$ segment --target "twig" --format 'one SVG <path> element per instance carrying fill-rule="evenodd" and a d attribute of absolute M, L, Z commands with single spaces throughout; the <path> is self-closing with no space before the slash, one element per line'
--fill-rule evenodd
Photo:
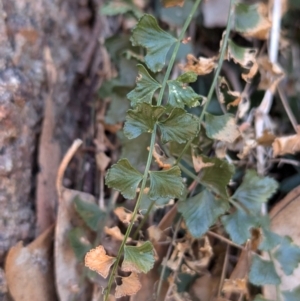
<path fill-rule="evenodd" d="M 170 257 L 173 245 L 173 244 L 176 239 L 177 234 L 180 228 L 181 220 L 181 218 L 180 218 L 176 225 L 176 227 L 172 237 L 172 241 L 171 241 L 166 255 L 163 260 L 163 267 L 161 272 L 159 281 L 157 291 L 157 297 L 158 299 L 161 291 L 163 280 L 164 275 L 166 270 L 167 265 L 166 262 L 169 257 Z"/>
<path fill-rule="evenodd" d="M 218 293 L 217 297 L 220 298 L 222 290 L 223 284 L 225 277 L 228 263 L 229 251 L 229 244 L 227 244 L 225 256 L 223 265 L 222 270 L 222 272 L 219 284 Z"/>
<path fill-rule="evenodd" d="M 207 234 L 216 238 L 226 243 L 227 243 L 227 244 L 242 250 L 246 250 L 245 247 L 244 247 L 240 245 L 236 244 L 230 240 L 214 232 L 210 231 L 208 231 Z"/>
<path fill-rule="evenodd" d="M 63 177 L 66 169 L 69 163 L 74 155 L 78 149 L 82 144 L 83 143 L 82 140 L 78 139 L 76 139 L 68 150 L 63 159 L 58 169 L 57 177 L 56 182 L 56 188 L 60 199 L 63 187 Z"/>
<path fill-rule="evenodd" d="M 269 58 L 272 63 L 276 63 L 277 61 L 280 34 L 281 14 L 281 0 L 274 0 L 273 2 L 272 21 L 272 25 L 270 41 L 270 45 Z M 272 90 L 268 89 L 265 94 L 263 99 L 260 105 L 257 109 L 255 121 L 255 130 L 257 138 L 262 137 L 265 123 L 264 122 L 264 118 L 269 112 L 272 105 L 273 95 Z M 264 147 L 260 146 L 257 146 L 257 171 L 259 175 L 263 175 L 264 173 L 265 164 Z M 266 204 L 262 204 L 262 213 L 266 215 L 267 209 Z"/>
<path fill-rule="evenodd" d="M 98 40 L 103 26 L 102 22 L 100 18 L 97 18 L 96 24 L 94 27 L 90 40 L 90 42 L 85 51 L 83 54 L 82 59 L 79 63 L 77 69 L 78 73 L 82 74 L 86 73 L 89 66 L 97 45 L 99 42 Z"/>
<path fill-rule="evenodd" d="M 300 166 L 300 162 L 295 160 L 282 158 L 277 158 L 279 159 L 271 159 L 268 161 L 273 162 L 278 162 L 279 166 L 281 164 L 290 164 L 296 166 Z"/>
<path fill-rule="evenodd" d="M 279 85 L 278 84 L 277 90 L 280 97 L 282 103 L 288 116 L 293 127 L 296 133 L 298 132 L 297 125 L 298 127 L 298 123 L 290 107 L 287 99 L 286 96 L 283 91 L 282 87 Z"/>

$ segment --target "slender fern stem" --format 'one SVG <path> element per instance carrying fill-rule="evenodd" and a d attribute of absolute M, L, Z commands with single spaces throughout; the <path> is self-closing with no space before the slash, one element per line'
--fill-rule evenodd
<path fill-rule="evenodd" d="M 126 242 L 131 232 L 140 204 L 143 192 L 145 188 L 149 170 L 152 160 L 152 156 L 155 142 L 157 127 L 155 124 L 151 137 L 151 141 L 146 165 L 140 190 L 136 204 L 133 213 L 131 222 L 128 227 L 123 240 L 119 249 L 116 260 L 113 266 L 108 282 L 108 286 L 106 290 L 105 295 L 104 301 L 107 301 L 110 293 L 112 284 L 121 258 L 123 253 Z M 157 103 L 159 106 L 162 102 L 163 97 L 166 86 L 168 80 L 176 58 L 181 42 L 190 23 L 201 1 L 202 0 L 196 0 L 190 13 L 184 25 L 176 43 L 165 75 L 163 81 L 161 89 L 158 98 Z"/>
<path fill-rule="evenodd" d="M 150 168 L 152 156 L 153 151 L 155 142 L 156 134 L 156 126 L 155 124 L 154 129 L 151 137 L 151 141 L 150 145 L 148 158 L 145 169 L 141 186 L 141 189 L 132 215 L 132 219 L 130 223 L 124 236 L 124 238 L 119 249 L 116 260 L 113 266 L 112 271 L 109 278 L 108 285 L 105 296 L 105 301 L 109 300 L 108 299 L 111 288 L 118 266 L 118 265 L 123 253 L 124 247 L 129 236 L 131 232 L 140 204 L 142 196 L 142 192 L 144 191 L 146 185 L 147 177 Z"/>
<path fill-rule="evenodd" d="M 223 41 L 222 45 L 219 59 L 217 68 L 214 76 L 213 81 L 208 94 L 206 101 L 204 105 L 200 116 L 199 119 L 200 128 L 201 128 L 201 124 L 203 120 L 208 106 L 212 98 L 217 82 L 222 66 L 223 63 L 226 50 L 231 29 L 232 23 L 232 19 L 234 12 L 234 6 L 235 0 L 231 0 L 230 2 L 230 6 L 229 13 L 227 21 L 226 32 Z M 178 164 L 187 150 L 191 144 L 192 142 L 192 138 L 185 146 L 181 153 L 177 159 L 175 164 Z"/>

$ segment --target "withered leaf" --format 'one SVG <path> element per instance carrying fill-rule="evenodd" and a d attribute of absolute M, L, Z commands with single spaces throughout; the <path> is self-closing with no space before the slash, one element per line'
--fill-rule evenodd
<path fill-rule="evenodd" d="M 114 212 L 122 223 L 127 224 L 129 224 L 130 223 L 132 219 L 133 213 L 126 209 L 127 208 L 122 207 L 118 207 L 114 209 Z M 137 215 L 136 218 L 137 219 L 139 215 Z"/>
<path fill-rule="evenodd" d="M 106 255 L 106 251 L 102 245 L 101 245 L 91 250 L 86 254 L 85 259 L 85 266 L 96 272 L 105 278 L 108 276 L 110 268 L 114 263 L 116 259 L 117 258 Z"/>
<path fill-rule="evenodd" d="M 109 228 L 105 226 L 104 230 L 107 235 L 109 235 L 117 240 L 122 241 L 123 241 L 124 237 L 124 236 L 121 232 L 119 228 L 120 227 L 114 226 L 116 227 Z M 131 240 L 130 236 L 127 240 L 128 241 L 130 241 Z"/>
<path fill-rule="evenodd" d="M 273 143 L 272 145 L 273 149 L 273 157 L 275 157 L 286 154 L 293 154 L 300 151 L 300 134 L 298 134 L 294 135 L 281 137 L 276 138 Z"/>
<path fill-rule="evenodd" d="M 260 72 L 261 78 L 258 88 L 258 89 L 262 90 L 266 90 L 268 89 L 272 91 L 274 93 L 278 84 L 282 80 L 285 75 L 285 74 L 283 70 L 279 64 L 270 62 L 269 58 L 266 56 L 262 56 L 257 59 L 259 72 Z"/>
<path fill-rule="evenodd" d="M 245 279 L 225 279 L 224 282 L 222 290 L 225 293 L 236 293 L 243 294 L 247 296 L 249 296 L 249 294 L 247 286 L 247 280 Z"/>
<path fill-rule="evenodd" d="M 212 72 L 216 66 L 216 57 L 209 58 L 199 57 L 199 59 L 198 59 L 194 56 L 192 54 L 188 54 L 187 57 L 187 62 L 185 66 L 183 66 L 183 70 L 187 72 L 190 71 L 191 71 L 199 75 L 203 75 L 208 74 Z"/>
<path fill-rule="evenodd" d="M 122 277 L 122 284 L 117 286 L 116 288 L 115 295 L 116 298 L 120 298 L 124 296 L 131 296 L 136 294 L 141 288 L 141 283 L 140 283 L 138 275 L 135 273 L 133 271 L 129 277 Z"/>
<path fill-rule="evenodd" d="M 193 155 L 192 157 L 193 163 L 194 168 L 196 172 L 198 172 L 202 169 L 208 167 L 210 167 L 214 165 L 214 163 L 210 162 L 205 163 L 204 161 L 203 163 L 203 158 L 201 156 L 197 156 Z"/>

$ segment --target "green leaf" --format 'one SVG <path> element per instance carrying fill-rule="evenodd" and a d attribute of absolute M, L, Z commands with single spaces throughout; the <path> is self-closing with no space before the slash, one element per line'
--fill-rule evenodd
<path fill-rule="evenodd" d="M 277 234 L 265 228 L 262 228 L 263 239 L 258 248 L 262 251 L 269 251 L 275 248 L 281 242 L 282 238 Z"/>
<path fill-rule="evenodd" d="M 150 185 L 149 198 L 153 200 L 157 200 L 161 198 L 180 198 L 184 190 L 184 185 L 181 176 L 181 172 L 179 166 L 175 166 L 170 169 L 158 171 L 149 171 L 150 177 Z"/>
<path fill-rule="evenodd" d="M 189 107 L 194 107 L 200 105 L 199 100 L 203 98 L 203 97 L 195 93 L 193 89 L 191 87 L 187 86 L 186 86 L 181 82 L 177 80 L 170 80 L 166 83 L 168 83 L 169 91 L 169 99 L 168 104 L 174 107 L 184 108 L 185 104 Z"/>
<path fill-rule="evenodd" d="M 153 106 L 144 102 L 143 104 L 138 104 L 134 110 L 128 110 L 126 118 L 126 122 L 124 126 L 124 133 L 128 139 L 132 139 L 137 137 L 143 133 L 152 133 L 154 126 L 158 119 L 164 112 L 166 108 L 159 106 Z"/>
<path fill-rule="evenodd" d="M 226 198 L 228 197 L 227 186 L 234 172 L 234 166 L 230 164 L 226 161 L 216 158 L 209 158 L 201 154 L 202 161 L 205 163 L 212 163 L 213 166 L 202 168 L 199 176 L 201 183 L 222 197 Z"/>
<path fill-rule="evenodd" d="M 264 7 L 263 7 L 262 3 L 252 4 L 254 5 L 249 5 L 242 3 L 237 3 L 235 8 L 234 21 L 235 26 L 235 30 L 241 33 L 246 36 L 254 37 L 264 39 L 267 37 L 268 31 L 271 25 L 267 18 L 263 15 L 263 11 Z"/>
<path fill-rule="evenodd" d="M 76 257 L 79 262 L 82 262 L 84 257 L 88 251 L 92 249 L 92 246 L 86 237 L 86 234 L 82 228 L 77 227 L 73 229 L 68 233 L 68 238 L 71 246 L 74 252 Z"/>
<path fill-rule="evenodd" d="M 153 245 L 148 241 L 142 245 L 138 247 L 136 246 L 125 246 L 124 249 L 124 259 L 122 265 L 122 270 L 125 271 L 130 271 L 139 273 L 141 272 L 146 273 L 152 269 L 154 265 L 155 260 L 154 256 L 154 252 Z"/>
<path fill-rule="evenodd" d="M 282 237 L 275 233 L 270 230 L 271 226 L 270 225 L 270 219 L 268 215 L 264 216 L 259 218 L 259 223 L 261 228 L 262 234 L 262 240 L 260 244 L 259 245 L 258 249 L 262 251 L 270 251 L 280 244 L 282 240 Z"/>
<path fill-rule="evenodd" d="M 259 177 L 256 172 L 257 171 L 252 170 L 248 170 L 245 175 L 242 183 L 236 191 L 232 197 L 240 202 L 251 211 L 254 213 L 260 212 L 261 204 L 267 202 L 270 197 L 274 194 L 277 189 L 278 185 L 276 181 L 269 177 Z"/>
<path fill-rule="evenodd" d="M 214 224 L 220 215 L 225 213 L 229 208 L 228 202 L 221 199 L 216 199 L 211 192 L 205 189 L 197 195 L 183 202 L 178 202 L 178 209 L 182 214 L 188 228 L 190 232 L 194 237 L 198 238 L 207 232 L 210 226 Z"/>
<path fill-rule="evenodd" d="M 139 45 L 145 47 L 147 50 L 147 54 L 145 57 L 145 61 L 147 65 L 151 71 L 156 72 L 161 71 L 165 64 L 166 56 L 168 52 L 171 47 L 177 40 L 169 34 L 161 29 L 158 24 L 155 18 L 151 15 L 145 14 L 134 28 L 132 32 L 131 43 L 135 46 Z"/>
<path fill-rule="evenodd" d="M 230 114 L 226 114 L 219 116 L 215 116 L 208 113 L 205 114 L 206 128 L 206 132 L 208 137 L 214 139 L 215 139 L 226 142 L 233 143 L 240 135 L 234 116 L 234 115 Z"/>
<path fill-rule="evenodd" d="M 148 191 L 144 191 L 141 198 L 140 206 L 140 210 L 148 210 L 153 201 L 149 198 L 149 190 L 147 189 Z M 160 197 L 159 198 L 155 200 L 155 205 L 158 206 L 163 206 L 169 203 L 170 199 L 169 197 L 164 198 Z M 156 209 L 154 205 L 153 211 L 154 210 Z"/>
<path fill-rule="evenodd" d="M 110 103 L 109 108 L 105 117 L 105 123 L 110 124 L 114 124 L 122 122 L 125 120 L 126 113 L 130 106 L 130 102 L 126 99 L 126 95 L 128 92 L 128 87 L 116 87 L 113 89 L 113 93 L 111 96 L 112 100 Z"/>
<path fill-rule="evenodd" d="M 274 300 L 267 299 L 265 298 L 261 295 L 256 295 L 255 299 L 253 300 L 256 301 L 272 301 Z"/>
<path fill-rule="evenodd" d="M 137 188 L 138 188 L 139 184 L 143 177 L 143 175 L 134 168 L 131 165 L 127 159 L 121 159 L 109 169 L 106 178 L 106 185 L 111 188 L 113 188 L 121 192 L 121 193 L 125 198 L 132 199 L 135 197 Z"/>
<path fill-rule="evenodd" d="M 174 7 L 170 7 L 166 8 L 159 5 L 160 0 L 157 3 L 157 8 L 159 16 L 159 19 L 163 22 L 169 25 L 170 27 L 181 28 L 183 27 L 184 23 L 189 16 L 193 7 L 194 1 L 192 0 L 185 0 L 185 3 L 182 8 L 178 6 Z M 199 16 L 200 12 L 200 10 L 198 10 L 193 17 L 193 19 L 195 19 Z M 188 46 L 192 43 L 188 43 L 190 44 L 183 44 L 181 45 Z M 191 54 L 191 51 L 187 52 Z"/>
<path fill-rule="evenodd" d="M 284 297 L 284 301 L 299 301 L 300 299 L 300 285 L 291 290 L 283 291 L 282 290 L 282 294 Z"/>
<path fill-rule="evenodd" d="M 170 114 L 167 119 L 158 123 L 162 136 L 162 142 L 165 143 L 169 141 L 175 141 L 179 143 L 183 143 L 187 141 L 196 136 L 199 130 L 199 122 L 197 117 L 191 114 L 186 113 L 184 109 L 178 108 L 174 108 Z"/>
<path fill-rule="evenodd" d="M 276 272 L 273 261 L 263 260 L 260 256 L 256 255 L 253 255 L 252 264 L 249 275 L 249 281 L 253 284 L 259 286 L 270 284 L 276 285 L 280 284 L 280 279 Z"/>
<path fill-rule="evenodd" d="M 98 230 L 99 223 L 103 218 L 105 215 L 105 213 L 99 209 L 99 208 L 96 204 L 92 203 L 85 202 L 77 195 L 74 199 L 74 201 L 75 209 L 86 224 L 91 230 L 96 231 Z"/>
<path fill-rule="evenodd" d="M 138 70 L 138 74 L 136 82 L 136 86 L 134 90 L 132 90 L 128 95 L 127 93 L 127 97 L 131 102 L 131 106 L 135 107 L 137 103 L 141 103 L 145 102 L 151 104 L 153 96 L 156 90 L 162 86 L 156 81 L 156 80 L 152 78 L 144 66 L 139 64 L 138 66 L 137 64 Z"/>
<path fill-rule="evenodd" d="M 144 166 L 148 156 L 147 148 L 150 144 L 151 137 L 148 133 L 144 133 L 136 138 L 132 139 L 128 139 L 124 134 L 122 130 L 118 132 L 118 137 L 121 141 L 122 145 L 122 152 L 120 158 L 126 158 L 130 161 L 131 165 L 139 171 L 142 172 L 144 171 Z M 135 147 L 138 145 L 140 147 Z"/>
<path fill-rule="evenodd" d="M 250 229 L 257 226 L 257 220 L 255 217 L 251 216 L 243 211 L 244 210 L 237 209 L 234 213 L 226 216 L 223 216 L 221 219 L 226 231 L 230 236 L 233 241 L 238 244 L 242 244 L 246 242 L 246 240 L 250 238 L 251 236 Z"/>
<path fill-rule="evenodd" d="M 291 275 L 300 262 L 300 250 L 299 246 L 295 245 L 291 239 L 291 238 L 287 237 L 284 237 L 279 247 L 276 251 L 274 255 L 275 258 L 280 262 L 282 270 L 283 270 L 286 275 Z"/>
<path fill-rule="evenodd" d="M 187 71 L 189 72 L 184 73 L 177 78 L 177 82 L 178 81 L 182 83 L 191 83 L 196 81 L 197 79 L 197 75 L 196 73 L 192 71 Z"/>
<path fill-rule="evenodd" d="M 136 17 L 139 18 L 143 15 L 142 11 L 141 11 L 135 6 L 125 2 L 117 1 L 118 2 L 111 1 L 103 6 L 100 11 L 102 15 L 113 16 L 120 14 L 124 14 L 129 12 L 133 12 Z"/>

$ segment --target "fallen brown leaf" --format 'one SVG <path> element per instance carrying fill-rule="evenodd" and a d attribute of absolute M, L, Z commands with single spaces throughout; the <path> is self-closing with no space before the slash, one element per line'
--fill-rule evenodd
<path fill-rule="evenodd" d="M 9 250 L 5 264 L 5 272 L 9 291 L 14 301 L 31 301 L 35 300 L 52 301 L 57 300 L 55 290 L 52 258 L 53 246 L 54 226 L 51 226 L 39 236 L 31 243 L 25 247 L 24 247 L 22 242 L 20 242 Z"/>
<path fill-rule="evenodd" d="M 81 227 L 83 226 L 83 221 L 78 215 L 75 210 L 74 201 L 75 197 L 79 196 L 82 201 L 89 203 L 96 203 L 95 199 L 91 194 L 65 188 L 62 184 L 65 170 L 75 153 L 82 143 L 82 140 L 75 140 L 63 159 L 58 170 L 56 184 L 59 200 L 57 218 L 55 232 L 55 278 L 57 291 L 60 301 L 67 301 L 71 299 L 82 299 L 89 300 L 91 293 L 91 285 L 86 279 L 82 279 L 83 270 L 83 266 L 79 264 L 74 252 L 69 242 L 66 238 L 69 232 L 76 226 Z"/>

